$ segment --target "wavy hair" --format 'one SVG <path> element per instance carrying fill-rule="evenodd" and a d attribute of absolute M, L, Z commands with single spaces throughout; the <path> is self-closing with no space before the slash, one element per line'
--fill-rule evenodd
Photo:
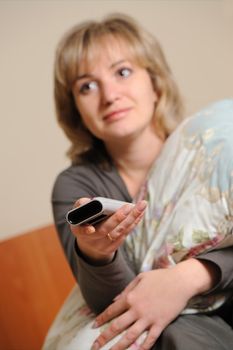
<path fill-rule="evenodd" d="M 95 50 L 103 44 L 103 39 L 106 40 L 113 38 L 127 44 L 127 48 L 136 62 L 148 71 L 154 88 L 158 96 L 158 100 L 155 107 L 154 118 L 155 131 L 160 138 L 166 139 L 169 135 L 183 119 L 183 103 L 178 88 L 160 45 L 157 39 L 143 28 L 133 19 L 127 15 L 119 14 L 112 14 L 99 21 L 90 20 L 75 26 L 64 35 L 57 47 L 54 66 L 54 91 L 56 112 L 58 123 L 64 131 L 71 143 L 68 155 L 74 164 L 86 160 L 91 157 L 96 160 L 105 161 L 107 155 L 103 142 L 90 133 L 83 123 L 81 116 L 75 104 L 72 88 L 78 74 L 80 61 L 87 60 L 88 63 L 94 58 Z"/>

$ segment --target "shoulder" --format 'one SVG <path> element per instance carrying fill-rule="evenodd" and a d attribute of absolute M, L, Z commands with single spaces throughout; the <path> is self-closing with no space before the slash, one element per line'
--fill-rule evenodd
<path fill-rule="evenodd" d="M 85 165 L 81 164 L 82 165 L 72 165 L 60 172 L 56 178 L 54 183 L 53 192 L 53 196 L 65 198 L 63 197 L 65 196 L 77 198 L 77 194 L 79 194 L 78 198 L 79 197 L 85 195 L 94 196 L 94 189 L 98 186 L 100 181 L 102 177 L 102 173 L 98 167 L 89 165 Z"/>
<path fill-rule="evenodd" d="M 60 198 L 71 198 L 74 200 L 81 197 L 88 196 L 88 197 L 101 196 L 110 197 L 118 199 L 122 199 L 122 196 L 125 197 L 126 193 L 122 180 L 117 172 L 115 167 L 111 167 L 108 169 L 103 169 L 98 166 L 94 164 L 82 164 L 78 165 L 72 165 L 64 170 L 56 177 L 53 188 L 52 196 L 57 199 Z"/>

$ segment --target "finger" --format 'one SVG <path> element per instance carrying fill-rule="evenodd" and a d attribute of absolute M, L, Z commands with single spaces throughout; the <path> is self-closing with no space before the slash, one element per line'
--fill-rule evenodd
<path fill-rule="evenodd" d="M 122 298 L 113 303 L 108 307 L 100 314 L 96 317 L 95 322 L 95 327 L 98 327 L 118 316 L 124 312 L 127 308 L 126 302 L 125 299 Z"/>
<path fill-rule="evenodd" d="M 162 331 L 162 329 L 156 325 L 153 325 L 150 329 L 147 335 L 145 340 L 141 346 L 140 349 L 143 350 L 147 350 L 151 349 L 156 342 L 160 335 Z"/>
<path fill-rule="evenodd" d="M 71 228 L 72 233 L 76 236 L 83 236 L 92 235 L 96 231 L 94 226 L 88 225 L 80 225 L 76 226 L 70 226 Z"/>
<path fill-rule="evenodd" d="M 134 207 L 134 205 L 130 204 L 126 204 L 118 210 L 111 216 L 107 219 L 106 219 L 102 226 L 101 229 L 105 230 L 106 232 L 110 232 L 120 223 L 126 218 L 133 209 Z"/>
<path fill-rule="evenodd" d="M 95 227 L 91 225 L 83 224 L 85 225 L 72 226 L 71 224 L 71 231 L 72 231 L 74 235 L 81 234 L 82 236 L 82 234 L 86 235 L 87 234 L 91 234 L 95 232 Z M 85 197 L 81 197 L 83 198 L 79 198 L 74 204 L 73 208 L 76 208 L 81 206 L 91 201 L 91 198 Z"/>
<path fill-rule="evenodd" d="M 121 338 L 116 344 L 112 346 L 111 350 L 124 350 L 126 349 L 135 342 L 144 331 L 146 329 L 145 324 L 142 319 L 137 321 L 130 327 L 128 328 Z"/>
<path fill-rule="evenodd" d="M 101 222 L 96 225 L 95 226 L 96 231 L 102 235 L 102 236 L 107 238 L 112 243 L 114 242 L 116 246 L 120 246 L 119 245 L 124 238 L 125 237 L 120 236 L 116 237 L 111 235 L 111 231 L 123 220 L 124 220 L 127 214 L 132 210 L 133 206 L 132 204 L 126 204 L 115 213 L 108 218 Z M 111 238 L 108 237 L 110 236 Z"/>
<path fill-rule="evenodd" d="M 143 201 L 138 202 L 132 209 L 122 222 L 117 226 L 116 230 L 120 231 L 122 230 L 124 231 L 131 227 L 135 222 L 136 220 L 142 216 L 146 208 L 147 204 L 147 202 L 143 200 Z"/>
<path fill-rule="evenodd" d="M 81 227 L 82 233 L 86 235 L 89 235 L 95 233 L 96 231 L 95 227 L 91 225 L 84 225 L 82 226 Z"/>
<path fill-rule="evenodd" d="M 147 205 L 147 202 L 143 200 L 143 201 L 138 202 L 134 207 L 132 206 L 126 206 L 121 210 L 120 210 L 109 219 L 106 223 L 104 230 L 106 230 L 106 234 L 110 232 L 111 232 L 111 238 L 116 239 L 122 235 L 125 235 L 129 233 L 136 225 L 139 222 L 143 215 Z"/>
<path fill-rule="evenodd" d="M 81 197 L 83 198 L 80 198 L 75 202 L 73 207 L 75 208 L 87 203 L 91 201 L 91 198 L 85 197 Z"/>
<path fill-rule="evenodd" d="M 134 318 L 132 312 L 128 311 L 126 312 L 120 316 L 114 319 L 111 323 L 100 335 L 95 341 L 93 345 L 94 350 L 95 349 L 99 347 L 99 348 L 103 346 L 116 336 L 121 333 L 126 329 L 134 322 Z"/>
<path fill-rule="evenodd" d="M 137 275 L 125 288 L 117 297 L 116 295 L 116 300 L 119 300 L 117 299 L 122 298 L 126 296 L 130 291 L 134 289 L 141 279 L 141 276 L 139 275 Z"/>
<path fill-rule="evenodd" d="M 136 276 L 133 281 L 131 281 L 128 285 L 116 298 L 113 303 L 100 314 L 96 317 L 95 322 L 95 327 L 98 327 L 109 321 L 115 317 L 121 314 L 126 310 L 128 309 L 128 305 L 126 297 L 129 292 L 134 289 L 137 284 L 139 283 L 140 279 L 140 277 Z"/>
<path fill-rule="evenodd" d="M 114 299 L 112 300 L 115 301 L 116 301 L 121 298 L 125 296 L 129 292 L 133 289 L 135 288 L 139 281 L 139 280 L 136 275 L 136 277 L 135 277 L 125 288 L 120 294 L 116 295 Z"/>

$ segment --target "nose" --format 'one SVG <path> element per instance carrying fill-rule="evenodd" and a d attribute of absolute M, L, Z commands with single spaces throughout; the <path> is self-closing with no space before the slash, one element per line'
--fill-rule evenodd
<path fill-rule="evenodd" d="M 120 91 L 119 86 L 116 81 L 109 80 L 107 81 L 102 82 L 101 87 L 101 96 L 102 104 L 105 105 L 109 105 L 111 104 L 118 99 L 119 99 L 120 95 Z"/>

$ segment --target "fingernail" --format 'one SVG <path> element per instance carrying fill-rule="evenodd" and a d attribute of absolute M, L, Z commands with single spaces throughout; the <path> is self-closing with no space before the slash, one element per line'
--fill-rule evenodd
<path fill-rule="evenodd" d="M 95 232 L 95 228 L 94 227 L 90 225 L 91 226 L 86 226 L 85 230 L 86 234 L 91 234 Z"/>
<path fill-rule="evenodd" d="M 99 342 L 94 342 L 94 343 L 91 348 L 91 350 L 99 350 L 100 348 L 99 344 L 97 343 Z"/>
<path fill-rule="evenodd" d="M 145 200 L 143 200 L 137 203 L 137 209 L 142 212 L 143 210 L 144 212 L 145 207 L 146 209 L 147 203 Z"/>
<path fill-rule="evenodd" d="M 92 326 L 93 329 L 98 328 L 98 322 L 95 320 Z"/>
<path fill-rule="evenodd" d="M 121 293 L 119 294 L 118 295 L 114 297 L 113 301 L 117 301 L 121 296 Z"/>

